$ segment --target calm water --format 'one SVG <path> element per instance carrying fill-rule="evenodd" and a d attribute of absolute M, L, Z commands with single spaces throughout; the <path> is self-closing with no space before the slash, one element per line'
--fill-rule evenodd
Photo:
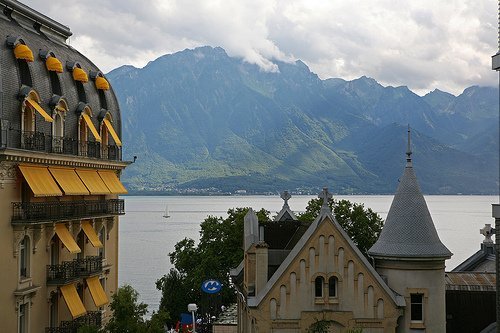
<path fill-rule="evenodd" d="M 237 207 L 251 207 L 255 209 L 265 208 L 275 215 L 281 208 L 284 202 L 277 196 L 236 196 L 214 197 L 143 197 L 125 196 L 126 215 L 120 218 L 119 271 L 119 284 L 129 283 L 140 293 L 140 300 L 149 305 L 149 311 L 157 310 L 161 296 L 155 287 L 155 281 L 168 272 L 172 266 L 167 255 L 173 251 L 175 243 L 186 237 L 199 240 L 199 225 L 207 215 L 226 216 L 227 209 Z M 484 238 L 479 232 L 486 222 L 494 225 L 494 220 L 491 216 L 491 203 L 498 203 L 498 196 L 425 196 L 426 200 L 441 241 L 455 254 L 446 263 L 447 270 L 451 270 L 479 249 L 481 243 Z M 361 203 L 377 212 L 385 219 L 391 203 L 393 196 L 336 196 L 336 198 L 347 199 L 351 201 Z M 294 196 L 289 202 L 291 209 L 295 211 L 303 211 L 312 196 Z M 167 219 L 163 218 L 166 205 L 171 217 Z"/>

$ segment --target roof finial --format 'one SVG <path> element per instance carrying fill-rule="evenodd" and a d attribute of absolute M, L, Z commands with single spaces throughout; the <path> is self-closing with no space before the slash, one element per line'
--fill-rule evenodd
<path fill-rule="evenodd" d="M 411 167 L 412 165 L 412 161 L 411 157 L 412 153 L 411 148 L 411 131 L 409 123 L 408 125 L 408 133 L 407 150 L 406 154 L 407 156 L 407 167 Z"/>
<path fill-rule="evenodd" d="M 283 207 L 286 208 L 284 207 L 289 207 L 288 202 L 288 201 L 291 197 L 291 196 L 288 191 L 286 191 L 286 190 L 282 192 L 280 196 L 284 201 L 284 203 Z"/>
<path fill-rule="evenodd" d="M 332 197 L 332 194 L 328 192 L 328 188 L 326 187 L 324 187 L 322 191 L 318 194 L 318 198 L 320 198 L 323 200 L 320 212 L 320 214 L 323 213 L 331 213 L 328 203 L 329 199 L 333 198 Z"/>

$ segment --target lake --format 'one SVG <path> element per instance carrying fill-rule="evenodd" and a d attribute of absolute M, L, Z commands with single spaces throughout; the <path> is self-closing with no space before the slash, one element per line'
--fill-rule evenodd
<path fill-rule="evenodd" d="M 149 312 L 158 309 L 161 293 L 155 289 L 155 281 L 167 273 L 172 266 L 169 260 L 168 253 L 173 251 L 176 243 L 186 237 L 198 240 L 201 222 L 209 215 L 225 217 L 228 209 L 238 207 L 251 207 L 255 210 L 265 208 L 274 215 L 281 210 L 284 201 L 278 196 L 129 196 L 124 196 L 126 214 L 119 219 L 119 284 L 130 284 L 139 292 L 141 301 L 149 305 Z M 491 205 L 499 200 L 497 196 L 424 196 L 441 240 L 454 254 L 451 259 L 446 261 L 446 269 L 451 270 L 479 249 L 484 238 L 478 231 L 488 222 L 494 226 Z M 393 195 L 373 196 L 335 196 L 336 199 L 347 199 L 353 202 L 362 203 L 378 213 L 385 219 L 393 199 Z M 288 203 L 293 211 L 303 211 L 312 196 L 293 196 Z M 167 205 L 170 217 L 166 220 L 163 216 Z"/>

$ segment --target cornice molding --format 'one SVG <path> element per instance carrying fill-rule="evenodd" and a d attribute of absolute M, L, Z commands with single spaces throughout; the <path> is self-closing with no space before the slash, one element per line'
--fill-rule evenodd
<path fill-rule="evenodd" d="M 132 162 L 124 161 L 117 161 L 84 157 L 67 155 L 51 154 L 40 152 L 22 150 L 18 149 L 7 148 L 0 150 L 0 161 L 5 161 L 17 163 L 28 163 L 48 165 L 71 167 L 103 169 L 122 170 Z"/>

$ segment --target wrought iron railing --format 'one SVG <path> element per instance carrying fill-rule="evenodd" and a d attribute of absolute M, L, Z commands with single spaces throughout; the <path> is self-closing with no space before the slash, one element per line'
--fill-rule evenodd
<path fill-rule="evenodd" d="M 121 147 L 114 145 L 103 145 L 99 142 L 93 140 L 81 141 L 73 138 L 62 136 L 55 136 L 36 131 L 22 131 L 3 127 L 5 128 L 0 128 L 0 147 L 18 148 L 21 149 L 51 153 L 90 157 L 111 160 L 121 160 Z"/>
<path fill-rule="evenodd" d="M 40 202 L 12 202 L 13 208 L 12 223 L 37 223 L 45 221 L 49 222 L 57 220 L 67 220 L 75 218 L 87 218 L 106 215 L 123 215 L 125 212 L 123 199 L 110 199 L 106 200 L 92 200 L 70 201 Z"/>
<path fill-rule="evenodd" d="M 47 285 L 54 285 L 65 284 L 83 277 L 86 277 L 97 274 L 102 272 L 102 256 L 89 256 L 84 258 L 75 259 L 71 261 L 65 261 L 60 264 L 51 265 L 47 265 Z"/>
<path fill-rule="evenodd" d="M 71 321 L 61 321 L 60 326 L 56 327 L 48 327 L 45 329 L 45 333 L 77 333 L 78 329 L 83 326 L 93 326 L 101 329 L 102 323 L 102 316 L 101 312 L 97 311 L 92 311 L 83 316 L 77 318 Z"/>

